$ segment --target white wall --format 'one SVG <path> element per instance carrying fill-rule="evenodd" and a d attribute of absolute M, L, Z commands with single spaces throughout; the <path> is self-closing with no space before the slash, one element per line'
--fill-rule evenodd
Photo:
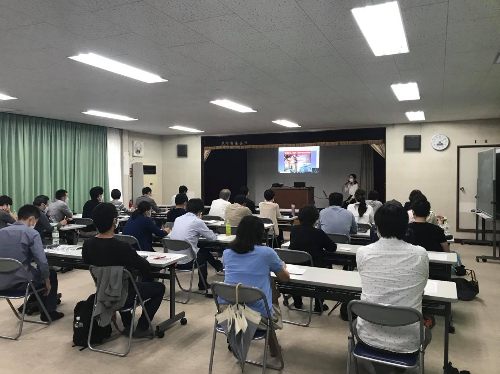
<path fill-rule="evenodd" d="M 311 186 L 315 187 L 315 196 L 324 197 L 323 190 L 328 194 L 334 192 L 342 192 L 343 184 L 348 180 L 349 174 L 353 173 L 359 176 L 361 164 L 362 145 L 357 146 L 322 146 L 320 149 L 320 169 L 318 173 L 304 174 L 282 174 L 278 173 L 278 148 L 270 149 L 249 149 L 247 153 L 248 156 L 247 161 L 248 168 L 247 177 L 247 183 L 250 190 L 250 197 L 257 203 L 263 200 L 263 194 L 265 190 L 271 187 L 272 183 L 279 182 L 284 183 L 285 186 L 293 186 L 293 182 L 306 182 L 306 186 Z M 326 199 L 316 199 L 316 207 L 325 207 L 329 204 Z"/>
<path fill-rule="evenodd" d="M 189 188 L 188 195 L 190 198 L 197 197 L 201 197 L 201 161 L 202 157 L 201 142 L 201 136 L 195 135 L 186 135 L 182 136 L 162 136 L 163 157 L 164 161 L 163 166 L 163 188 L 164 204 L 170 204 L 172 196 L 178 193 L 178 189 L 180 185 L 185 185 Z M 177 144 L 187 144 L 188 152 L 188 157 L 177 157 Z"/>
<path fill-rule="evenodd" d="M 427 196 L 435 212 L 448 217 L 452 233 L 458 238 L 470 238 L 474 235 L 462 232 L 456 233 L 457 164 L 457 145 L 484 145 L 486 139 L 488 144 L 500 143 L 500 119 L 492 120 L 475 120 L 455 122 L 413 124 L 409 125 L 403 124 L 387 126 L 386 135 L 387 156 L 386 161 L 386 180 L 387 200 L 395 199 L 404 203 L 412 189 L 420 189 Z M 422 140 L 421 152 L 404 152 L 404 135 L 422 135 Z M 432 149 L 430 141 L 434 134 L 444 134 L 450 138 L 450 145 L 447 150 L 439 152 Z M 470 176 L 475 179 L 478 176 Z"/>

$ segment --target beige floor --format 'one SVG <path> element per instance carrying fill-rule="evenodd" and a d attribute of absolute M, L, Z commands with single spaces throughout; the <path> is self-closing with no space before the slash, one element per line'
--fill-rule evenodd
<path fill-rule="evenodd" d="M 185 310 L 188 321 L 187 326 L 176 325 L 166 332 L 165 338 L 151 341 L 134 341 L 130 355 L 125 358 L 114 357 L 72 347 L 72 318 L 74 305 L 93 292 L 92 280 L 86 271 L 73 271 L 59 276 L 60 290 L 63 294 L 63 302 L 60 308 L 67 316 L 49 327 L 27 324 L 19 341 L 0 340 L 1 363 L 0 374 L 10 374 L 35 372 L 39 374 L 72 373 L 90 373 L 96 374 L 113 372 L 126 373 L 207 373 L 208 369 L 214 311 L 214 301 L 195 295 L 188 306 L 178 305 L 178 310 Z M 475 374 L 498 373 L 498 354 L 500 350 L 500 322 L 498 312 L 500 308 L 500 295 L 498 291 L 500 276 L 500 262 L 476 263 L 475 258 L 476 254 L 490 254 L 490 248 L 455 245 L 454 249 L 459 251 L 465 264 L 476 271 L 480 284 L 480 296 L 470 302 L 460 302 L 452 307 L 456 330 L 450 341 L 450 359 L 459 369 L 466 369 Z M 294 374 L 309 373 L 346 373 L 347 323 L 340 319 L 338 311 L 330 316 L 314 316 L 311 326 L 307 328 L 285 325 L 284 329 L 278 332 L 278 337 L 283 349 L 285 361 L 284 373 Z M 443 318 L 437 317 L 437 325 L 433 330 L 433 341 L 426 351 L 426 373 L 442 373 Z M 225 339 L 221 337 L 216 346 L 214 373 L 239 373 L 236 361 L 227 350 Z M 0 302 L 0 328 L 3 333 L 12 332 L 16 322 L 6 302 Z M 164 302 L 153 322 L 168 318 L 168 303 Z M 261 356 L 262 342 L 255 342 L 250 355 L 257 358 Z M 259 373 L 260 369 L 247 365 L 244 373 Z M 215 280 L 223 278 L 213 275 L 209 279 Z M 123 338 L 110 344 L 124 343 Z M 293 318 L 301 317 L 294 313 Z"/>

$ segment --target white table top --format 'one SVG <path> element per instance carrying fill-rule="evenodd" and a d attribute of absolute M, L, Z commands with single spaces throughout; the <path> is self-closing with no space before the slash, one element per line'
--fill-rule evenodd
<path fill-rule="evenodd" d="M 446 252 L 440 252 L 428 251 L 429 261 L 431 263 L 435 263 L 451 265 L 456 264 L 458 261 L 456 253 Z M 355 256 L 358 249 L 363 245 L 343 244 L 337 244 L 337 249 L 335 253 L 343 255 L 350 255 Z M 289 249 L 290 242 L 286 242 L 282 244 L 282 249 Z"/>
<path fill-rule="evenodd" d="M 305 267 L 296 265 L 297 268 L 306 269 L 302 275 L 290 274 L 291 282 L 296 283 L 324 287 L 329 287 L 343 289 L 353 291 L 361 291 L 361 281 L 359 273 L 354 271 L 350 272 L 339 270 L 311 267 Z M 429 279 L 425 288 L 424 295 L 424 299 L 448 302 L 458 302 L 457 296 L 456 283 L 452 282 L 433 280 Z"/>
<path fill-rule="evenodd" d="M 136 252 L 142 257 L 143 257 L 154 267 L 163 268 L 187 257 L 186 255 L 167 253 L 141 251 Z M 57 257 L 61 257 L 78 259 L 82 259 L 82 247 L 75 245 L 60 245 L 59 247 L 53 248 L 45 249 L 45 253 Z"/>
<path fill-rule="evenodd" d="M 362 239 L 370 238 L 370 230 L 365 231 L 367 232 L 362 232 L 352 233 L 350 234 L 351 238 L 364 238 Z"/>
<path fill-rule="evenodd" d="M 205 238 L 201 238 L 198 240 L 203 241 L 213 242 L 224 243 L 229 243 L 233 241 L 236 237 L 236 235 L 231 235 L 227 236 L 226 234 L 217 234 L 217 239 L 215 240 L 216 241 L 208 240 Z"/>
<path fill-rule="evenodd" d="M 218 227 L 225 226 L 225 221 L 209 220 L 205 220 L 207 221 L 203 221 L 207 226 L 208 227 Z M 265 229 L 269 229 L 273 227 L 273 224 L 269 223 L 264 224 L 264 226 Z"/>
<path fill-rule="evenodd" d="M 291 214 L 292 210 L 291 208 L 281 208 L 279 209 L 281 213 L 287 213 Z M 260 211 L 259 207 L 256 207 L 256 211 L 258 212 Z M 298 208 L 296 208 L 296 211 L 298 211 Z"/>
<path fill-rule="evenodd" d="M 64 231 L 76 229 L 79 229 L 87 227 L 87 225 L 75 224 L 67 224 L 69 225 L 62 226 L 58 229 L 61 231 Z"/>
<path fill-rule="evenodd" d="M 82 215 L 83 214 L 73 214 L 72 218 L 83 218 Z"/>

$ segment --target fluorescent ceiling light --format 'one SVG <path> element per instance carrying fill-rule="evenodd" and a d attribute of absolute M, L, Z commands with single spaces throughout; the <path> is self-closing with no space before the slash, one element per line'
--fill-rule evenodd
<path fill-rule="evenodd" d="M 110 113 L 99 111 L 93 110 L 89 110 L 85 112 L 81 112 L 84 114 L 102 117 L 119 120 L 126 121 L 136 121 L 137 119 L 121 115 Z"/>
<path fill-rule="evenodd" d="M 11 100 L 16 99 L 18 98 L 14 97 L 3 94 L 0 93 L 0 100 Z"/>
<path fill-rule="evenodd" d="M 71 59 L 77 61 L 121 75 L 147 83 L 167 82 L 168 81 L 159 76 L 134 67 L 107 58 L 93 53 L 89 53 L 87 54 L 81 54 L 69 57 Z"/>
<path fill-rule="evenodd" d="M 425 120 L 425 116 L 423 111 L 417 111 L 413 112 L 407 112 L 405 113 L 409 121 L 423 121 Z"/>
<path fill-rule="evenodd" d="M 170 129 L 183 131 L 195 133 L 203 133 L 204 131 L 182 126 L 174 125 L 176 126 L 169 127 Z"/>
<path fill-rule="evenodd" d="M 257 112 L 251 108 L 245 106 L 231 101 L 230 100 L 222 99 L 223 100 L 218 100 L 210 101 L 210 103 L 227 108 L 228 109 L 234 110 L 241 113 Z"/>
<path fill-rule="evenodd" d="M 375 56 L 393 55 L 395 54 L 408 53 L 409 49 L 404 29 L 400 10 L 397 1 L 382 4 L 357 8 L 353 8 L 352 12 L 361 30 L 372 50 Z"/>
<path fill-rule="evenodd" d="M 301 126 L 295 123 L 291 122 L 287 120 L 276 120 L 271 122 L 282 126 L 289 127 L 301 127 Z"/>
<path fill-rule="evenodd" d="M 420 98 L 418 84 L 413 82 L 403 84 L 392 84 L 391 87 L 398 100 L 400 101 L 419 100 Z"/>

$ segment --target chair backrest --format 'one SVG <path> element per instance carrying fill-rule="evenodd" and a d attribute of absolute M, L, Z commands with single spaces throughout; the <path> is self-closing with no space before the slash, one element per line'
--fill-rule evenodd
<path fill-rule="evenodd" d="M 215 232 L 218 234 L 226 234 L 226 226 L 218 226 L 215 228 Z M 236 235 L 237 227 L 238 226 L 231 226 L 231 235 Z"/>
<path fill-rule="evenodd" d="M 377 325 L 394 327 L 405 326 L 415 323 L 420 323 L 421 336 L 420 340 L 422 344 L 424 340 L 424 327 L 422 314 L 417 310 L 410 307 L 387 305 L 358 300 L 352 300 L 348 305 L 347 310 L 350 324 L 352 327 L 352 313 L 355 313 L 359 317 L 366 321 Z"/>
<path fill-rule="evenodd" d="M 358 226 L 358 230 L 361 229 L 368 231 L 371 229 L 371 225 L 370 224 L 358 223 L 357 226 Z"/>
<path fill-rule="evenodd" d="M 128 235 L 116 234 L 114 237 L 118 240 L 125 242 L 131 245 L 134 249 L 138 251 L 142 251 L 141 247 L 138 241 L 135 237 Z"/>
<path fill-rule="evenodd" d="M 167 238 L 162 238 L 161 242 L 163 246 L 165 254 L 169 251 L 180 251 L 190 249 L 192 249 L 191 245 L 189 242 L 181 240 L 175 240 Z"/>
<path fill-rule="evenodd" d="M 349 236 L 345 234 L 341 234 L 327 233 L 328 237 L 334 242 L 340 244 L 349 244 L 350 242 L 350 238 Z"/>
<path fill-rule="evenodd" d="M 74 218 L 74 223 L 80 225 L 85 225 L 90 226 L 88 225 L 93 225 L 93 220 L 90 218 Z"/>
<path fill-rule="evenodd" d="M 221 217 L 213 215 L 203 215 L 201 219 L 205 221 L 209 221 L 214 220 L 219 221 L 223 221 L 223 219 Z"/>
<path fill-rule="evenodd" d="M 167 227 L 171 229 L 173 228 L 174 224 L 174 222 L 165 222 L 165 227 Z"/>
<path fill-rule="evenodd" d="M 240 285 L 238 288 L 238 302 L 241 304 L 246 304 L 256 302 L 263 299 L 267 313 L 267 316 L 270 320 L 271 316 L 266 297 L 263 291 L 258 288 Z M 211 287 L 212 293 L 217 306 L 219 308 L 218 297 L 224 300 L 231 304 L 236 304 L 236 284 L 231 284 L 220 282 L 212 282 Z"/>
<path fill-rule="evenodd" d="M 286 263 L 293 264 L 304 264 L 306 263 L 313 267 L 313 260 L 310 254 L 306 252 L 302 251 L 295 250 L 279 249 L 274 249 L 282 261 Z"/>
<path fill-rule="evenodd" d="M 0 273 L 9 273 L 14 272 L 22 268 L 22 263 L 15 259 L 7 258 L 0 258 Z"/>
<path fill-rule="evenodd" d="M 274 223 L 272 219 L 263 217 L 259 217 L 262 223 L 265 224 L 272 224 Z"/>

